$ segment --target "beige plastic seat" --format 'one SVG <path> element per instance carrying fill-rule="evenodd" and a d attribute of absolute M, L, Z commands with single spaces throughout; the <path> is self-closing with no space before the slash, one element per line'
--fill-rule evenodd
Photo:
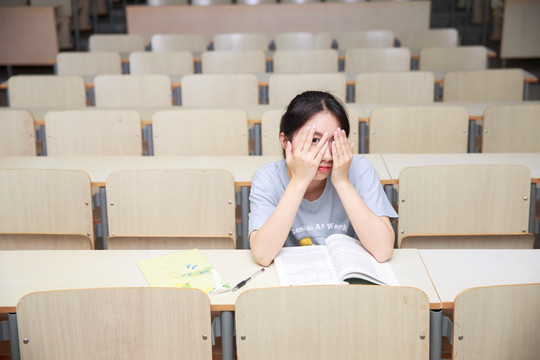
<path fill-rule="evenodd" d="M 453 28 L 439 28 L 437 29 L 427 29 L 423 30 L 419 29 L 409 29 L 402 31 L 399 37 L 401 47 L 405 47 L 414 50 L 420 50 L 426 47 L 454 47 L 459 45 L 459 35 L 457 29 Z"/>
<path fill-rule="evenodd" d="M 458 47 L 433 47 L 423 48 L 420 53 L 419 66 L 419 70 L 430 71 L 442 71 L 465 70 L 482 70 L 487 68 L 487 49 L 482 46 L 460 46 Z"/>
<path fill-rule="evenodd" d="M 369 153 L 467 153 L 468 145 L 468 133 L 469 117 L 466 108 L 455 106 L 412 106 L 410 107 L 385 107 L 376 108 L 371 112 L 369 124 Z"/>
<path fill-rule="evenodd" d="M 360 49 L 350 49 L 345 51 L 345 72 L 376 72 L 399 71 L 409 71 L 411 67 L 411 55 L 409 49 L 405 48 L 364 48 Z"/>
<path fill-rule="evenodd" d="M 259 104 L 259 87 L 257 77 L 253 74 L 196 74 L 192 75 L 187 75 L 182 78 L 182 105 L 187 106 L 250 106 Z"/>
<path fill-rule="evenodd" d="M 122 66 L 120 56 L 118 52 L 62 52 L 57 55 L 56 62 L 57 75 L 74 75 L 89 76 L 101 74 L 122 74 Z"/>
<path fill-rule="evenodd" d="M 227 248 L 234 249 L 236 236 L 235 199 L 234 180 L 232 174 L 225 170 L 211 169 L 206 170 L 181 169 L 177 170 L 142 170 L 113 172 L 106 179 L 109 232 L 107 249 L 155 249 L 159 248 L 178 249 L 204 248 L 219 249 Z"/>
<path fill-rule="evenodd" d="M 155 113 L 152 118 L 154 142 L 154 155 L 159 156 L 249 156 L 248 122 L 246 112 L 239 110 L 226 109 L 228 110 L 183 110 L 161 111 Z M 199 136 L 187 136 L 187 134 L 199 134 Z"/>
<path fill-rule="evenodd" d="M 340 32 L 337 36 L 338 49 L 343 51 L 345 50 L 363 48 L 389 48 L 394 46 L 395 37 L 393 31 L 389 30 L 359 30 L 357 31 L 346 31 Z"/>
<path fill-rule="evenodd" d="M 299 74 L 274 74 L 270 75 L 268 88 L 270 105 L 287 105 L 297 95 L 308 90 L 317 90 L 330 92 L 344 103 L 346 102 L 346 79 L 343 73 L 334 72 L 336 73 L 321 73 Z"/>
<path fill-rule="evenodd" d="M 402 170 L 399 176 L 399 196 L 398 247 L 420 248 L 532 248 L 534 236 L 528 232 L 531 175 L 529 169 L 520 165 L 441 165 L 431 166 L 408 167 Z"/>
<path fill-rule="evenodd" d="M 141 107 L 150 106 L 157 107 L 161 106 L 166 107 L 172 106 L 172 93 L 171 80 L 169 76 L 162 74 L 154 74 L 152 75 L 98 75 L 95 79 L 94 85 L 96 107 Z"/>
<path fill-rule="evenodd" d="M 180 51 L 201 52 L 207 50 L 208 42 L 204 34 L 154 34 L 151 38 L 151 48 L 152 52 L 169 52 Z"/>
<path fill-rule="evenodd" d="M 483 124 L 482 147 L 482 152 L 540 152 L 540 104 L 525 104 L 505 105 L 495 105 L 487 107 L 484 111 Z"/>
<path fill-rule="evenodd" d="M 197 289 L 175 288 L 153 288 L 149 287 L 129 288 L 112 287 L 107 288 L 63 290 L 36 292 L 24 296 L 17 304 L 17 319 L 21 354 L 21 358 L 38 358 L 49 357 L 60 360 L 92 357 L 104 359 L 150 359 L 163 358 L 212 360 L 211 320 L 210 301 L 205 293 Z"/>
<path fill-rule="evenodd" d="M 374 286 L 320 285 L 318 286 L 296 286 L 254 289 L 243 293 L 238 296 L 235 307 L 236 343 L 238 358 L 247 359 L 369 359 L 429 359 L 429 304 L 427 296 L 420 289 L 391 286 Z"/>
<path fill-rule="evenodd" d="M 275 50 L 273 58 L 273 69 L 274 73 L 329 73 L 338 71 L 338 51 L 331 49 L 307 49 L 305 50 Z"/>
<path fill-rule="evenodd" d="M 332 40 L 329 34 L 325 32 L 318 33 L 304 32 L 282 32 L 276 34 L 274 41 L 276 50 L 295 50 L 318 49 L 330 49 L 331 47 Z"/>
<path fill-rule="evenodd" d="M 89 43 L 88 47 L 90 52 L 100 52 L 104 51 L 109 52 L 111 51 L 123 54 L 128 54 L 135 51 L 145 51 L 146 43 L 143 36 L 135 34 L 92 34 L 89 38 Z"/>
<path fill-rule="evenodd" d="M 75 111 L 58 111 L 48 112 L 45 116 L 45 125 L 47 137 L 47 156 L 139 156 L 143 155 L 141 129 L 141 120 L 139 115 L 136 111 L 122 110 L 89 110 Z"/>
<path fill-rule="evenodd" d="M 519 69 L 489 69 L 487 70 L 465 71 L 448 71 L 444 77 L 443 88 L 443 101 L 465 101 L 469 102 L 480 101 L 523 101 L 524 76 L 523 71 Z"/>
<path fill-rule="evenodd" d="M 357 75 L 355 89 L 355 103 L 371 103 L 422 104 L 429 103 L 434 101 L 434 76 L 432 72 L 416 71 L 409 71 L 405 72 L 381 72 L 361 73 Z"/>
<path fill-rule="evenodd" d="M 225 51 L 218 50 L 216 51 L 207 51 L 202 53 L 201 62 L 203 74 L 243 74 L 241 73 L 257 74 L 266 72 L 266 56 L 264 52 L 259 50 L 255 51 L 248 50 L 244 51 L 243 50 Z"/>
<path fill-rule="evenodd" d="M 8 79 L 8 98 L 10 107 L 86 107 L 86 93 L 84 79 L 80 76 L 42 75 L 18 75 L 12 76 Z"/>
<path fill-rule="evenodd" d="M 27 169 L 0 169 L 0 228 L 0 249 L 5 250 L 39 250 L 43 249 L 56 250 L 65 249 L 78 250 L 82 249 L 89 250 L 94 248 L 91 190 L 90 178 L 86 172 L 75 170 Z"/>
<path fill-rule="evenodd" d="M 8 108 L 0 110 L 0 156 L 34 156 L 37 154 L 36 149 L 36 144 L 34 124 L 34 120 L 32 115 L 29 111 L 21 110 L 12 110 Z"/>
<path fill-rule="evenodd" d="M 132 52 L 129 57 L 130 69 L 130 74 L 140 75 L 143 74 L 164 74 L 174 76 L 180 76 L 194 73 L 194 61 L 192 53 L 188 51 L 177 51 L 173 52 Z"/>
<path fill-rule="evenodd" d="M 527 360 L 538 359 L 538 354 L 535 346 L 540 318 L 540 308 L 537 303 L 540 296 L 540 284 L 530 284 L 503 285 L 495 286 L 470 288 L 460 293 L 456 298 L 454 304 L 453 359 L 472 359 L 485 360 L 497 358 L 511 358 Z"/>
<path fill-rule="evenodd" d="M 269 39 L 267 33 L 221 33 L 215 35 L 213 40 L 214 46 L 214 50 L 219 51 L 261 51 L 265 52 L 268 51 L 269 43 Z"/>

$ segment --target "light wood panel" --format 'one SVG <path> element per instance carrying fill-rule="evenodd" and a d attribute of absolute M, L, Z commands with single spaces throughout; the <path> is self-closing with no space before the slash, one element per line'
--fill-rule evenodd
<path fill-rule="evenodd" d="M 359 30 L 357 31 L 345 31 L 338 34 L 336 39 L 337 41 L 339 50 L 346 50 L 358 48 L 386 48 L 394 46 L 395 37 L 393 32 L 389 30 L 365 30 L 363 31 Z"/>
<path fill-rule="evenodd" d="M 82 75 L 115 74 L 122 74 L 122 66 L 120 54 L 117 52 L 60 52 L 56 58 L 56 66 L 57 74 L 62 75 Z"/>
<path fill-rule="evenodd" d="M 9 106 L 14 107 L 86 107 L 86 92 L 83 78 L 79 76 L 47 75 L 17 75 L 11 76 L 8 80 L 8 94 Z"/>
<path fill-rule="evenodd" d="M 238 105 L 242 106 L 257 105 L 259 102 L 259 86 L 257 77 L 253 74 L 195 74 L 182 77 L 182 105 L 187 106 L 222 106 Z"/>
<path fill-rule="evenodd" d="M 172 98 L 171 81 L 169 76 L 162 74 L 155 74 L 151 75 L 97 75 L 94 81 L 95 99 L 96 107 L 114 107 L 135 106 L 139 107 L 152 106 L 172 106 Z"/>
<path fill-rule="evenodd" d="M 540 3 L 535 0 L 506 0 L 504 6 L 503 25 L 501 43 L 501 52 L 500 57 L 504 59 L 517 58 L 536 58 L 540 57 L 540 43 L 537 36 L 540 32 L 540 23 L 538 20 L 540 17 Z"/>
<path fill-rule="evenodd" d="M 215 35 L 213 41 L 215 50 L 218 51 L 268 51 L 269 43 L 269 39 L 267 33 L 223 33 Z"/>
<path fill-rule="evenodd" d="M 29 111 L 19 110 L 11 110 L 8 108 L 0 110 L 0 156 L 36 156 L 36 143 L 34 125 L 34 120 L 32 115 Z"/>
<path fill-rule="evenodd" d="M 266 56 L 264 52 L 260 50 L 219 50 L 215 51 L 209 51 L 203 52 L 201 58 L 202 74 L 218 74 L 235 73 L 239 74 L 246 73 L 257 74 L 266 72 Z"/>
<path fill-rule="evenodd" d="M 208 45 L 208 41 L 204 34 L 193 34 L 153 34 L 151 37 L 151 50 L 154 52 L 183 51 L 200 52 L 205 51 Z"/>
<path fill-rule="evenodd" d="M 132 52 L 129 57 L 129 64 L 130 74 L 158 74 L 177 75 L 194 74 L 194 69 L 193 56 L 191 52 L 187 51 L 173 51 L 169 52 Z"/>
<path fill-rule="evenodd" d="M 338 51 L 331 49 L 310 49 L 308 50 L 275 50 L 273 57 L 273 73 L 329 73 L 338 71 Z"/>
<path fill-rule="evenodd" d="M 350 49 L 345 52 L 345 72 L 374 72 L 397 71 L 408 71 L 411 67 L 410 62 L 411 55 L 409 49 L 405 48 L 365 48 L 361 49 Z"/>
<path fill-rule="evenodd" d="M 438 29 L 405 29 L 398 37 L 401 46 L 406 47 L 412 50 L 419 50 L 426 47 L 454 47 L 459 45 L 459 35 L 457 29 L 453 28 L 442 28 Z"/>
<path fill-rule="evenodd" d="M 88 48 L 90 52 L 103 51 L 113 51 L 121 53 L 130 53 L 134 51 L 144 51 L 147 41 L 143 36 L 136 34 L 92 34 L 89 38 Z"/>
<path fill-rule="evenodd" d="M 409 71 L 407 72 L 384 72 L 364 73 L 358 74 L 356 78 L 355 95 L 355 103 L 361 103 L 429 103 L 434 101 L 434 76 L 432 72 L 416 71 Z"/>
<path fill-rule="evenodd" d="M 297 95 L 308 90 L 317 90 L 329 92 L 339 99 L 344 103 L 346 102 L 346 79 L 344 73 L 334 73 L 287 74 L 272 74 L 269 78 L 269 105 L 287 105 Z"/>
<path fill-rule="evenodd" d="M 419 68 L 420 70 L 429 71 L 441 71 L 464 70 L 482 70 L 488 68 L 487 55 L 487 49 L 482 46 L 461 46 L 457 47 L 434 47 L 424 48 L 420 51 Z"/>

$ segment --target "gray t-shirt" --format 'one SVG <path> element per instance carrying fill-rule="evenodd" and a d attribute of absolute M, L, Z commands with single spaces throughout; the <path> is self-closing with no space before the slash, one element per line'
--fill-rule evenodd
<path fill-rule="evenodd" d="M 312 202 L 303 198 L 284 246 L 298 246 L 301 239 L 309 237 L 314 244 L 324 244 L 327 236 L 336 233 L 346 234 L 357 238 L 354 230 L 336 191 L 328 176 L 325 188 L 321 196 Z M 260 228 L 267 220 L 273 212 L 281 198 L 289 181 L 285 159 L 264 165 L 257 171 L 252 181 L 250 197 L 249 233 Z M 397 214 L 388 200 L 384 192 L 377 174 L 370 162 L 366 158 L 359 156 L 354 156 L 348 174 L 350 180 L 368 207 L 378 216 L 387 216 L 391 218 L 398 218 Z"/>

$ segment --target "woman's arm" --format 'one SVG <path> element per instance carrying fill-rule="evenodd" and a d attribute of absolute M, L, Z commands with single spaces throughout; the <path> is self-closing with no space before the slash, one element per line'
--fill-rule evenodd
<path fill-rule="evenodd" d="M 388 217 L 375 215 L 365 203 L 353 185 L 348 177 L 349 168 L 353 158 L 352 145 L 348 141 L 344 131 L 338 129 L 334 136 L 334 141 L 332 145 L 333 164 L 331 180 L 340 198 L 346 212 L 357 235 L 363 245 L 375 258 L 378 262 L 383 262 L 389 259 L 392 255 L 394 243 L 394 232 Z"/>

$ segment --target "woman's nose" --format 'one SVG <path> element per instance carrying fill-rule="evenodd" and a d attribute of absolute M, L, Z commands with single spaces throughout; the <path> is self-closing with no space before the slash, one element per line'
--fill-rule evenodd
<path fill-rule="evenodd" d="M 331 143 L 329 143 L 327 149 L 324 154 L 323 156 L 323 160 L 327 161 L 331 161 L 333 157 L 332 156 L 332 150 Z"/>

